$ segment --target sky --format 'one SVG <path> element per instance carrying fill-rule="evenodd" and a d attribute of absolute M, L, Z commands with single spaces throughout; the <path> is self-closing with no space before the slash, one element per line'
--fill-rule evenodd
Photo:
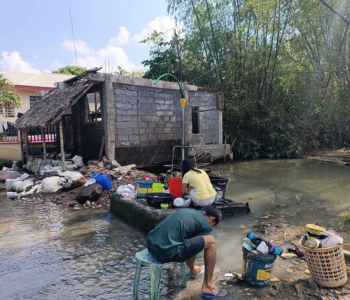
<path fill-rule="evenodd" d="M 110 71 L 115 71 L 118 65 L 129 71 L 143 69 L 141 61 L 148 58 L 149 46 L 138 42 L 156 29 L 166 31 L 175 27 L 174 17 L 167 15 L 167 5 L 166 0 L 52 0 L 12 0 L 10 1 L 2 1 L 0 17 L 0 71 L 14 71 L 31 73 L 50 72 L 66 65 L 75 65 L 75 54 L 69 12 L 70 7 L 72 15 L 78 64 L 86 68 L 103 67 L 109 61 Z"/>

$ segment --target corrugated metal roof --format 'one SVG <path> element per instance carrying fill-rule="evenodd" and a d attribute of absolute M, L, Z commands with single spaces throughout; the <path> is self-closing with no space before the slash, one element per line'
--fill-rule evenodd
<path fill-rule="evenodd" d="M 55 83 L 64 81 L 74 77 L 73 75 L 60 74 L 52 73 L 42 73 L 34 74 L 17 72 L 5 71 L 0 73 L 14 85 L 32 86 L 39 87 L 46 87 L 51 88 L 55 87 Z"/>

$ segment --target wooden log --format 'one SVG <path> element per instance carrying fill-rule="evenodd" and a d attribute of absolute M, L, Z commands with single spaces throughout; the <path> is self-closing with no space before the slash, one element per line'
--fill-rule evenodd
<path fill-rule="evenodd" d="M 41 134 L 43 146 L 43 150 L 44 166 L 48 165 L 47 164 L 47 157 L 46 148 L 45 137 L 45 133 L 43 128 L 41 128 Z"/>
<path fill-rule="evenodd" d="M 61 156 L 63 172 L 67 171 L 66 170 L 65 156 L 64 151 L 64 141 L 62 125 L 62 118 L 59 122 L 59 126 L 60 140 Z"/>
<path fill-rule="evenodd" d="M 134 164 L 130 164 L 132 165 L 129 165 L 118 168 L 113 169 L 113 171 L 117 173 L 118 174 L 126 175 L 127 174 L 134 168 L 136 168 L 136 165 Z"/>
<path fill-rule="evenodd" d="M 101 146 L 100 148 L 98 160 L 101 161 L 104 147 L 105 143 L 105 138 L 104 136 L 102 137 Z"/>
<path fill-rule="evenodd" d="M 28 132 L 28 128 L 26 128 L 25 131 L 25 135 L 26 151 L 26 163 L 28 163 L 29 155 L 29 147 Z"/>

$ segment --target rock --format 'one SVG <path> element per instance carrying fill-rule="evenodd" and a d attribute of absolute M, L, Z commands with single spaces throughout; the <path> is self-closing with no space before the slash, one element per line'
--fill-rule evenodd
<path fill-rule="evenodd" d="M 304 283 L 300 282 L 302 283 L 298 283 L 294 285 L 294 287 L 297 293 L 298 297 L 301 297 L 303 293 L 303 291 L 305 288 L 305 287 Z"/>
<path fill-rule="evenodd" d="M 85 179 L 81 179 L 81 180 L 74 181 L 71 183 L 71 187 L 74 189 L 84 185 L 86 182 L 86 180 Z"/>
<path fill-rule="evenodd" d="M 80 205 L 79 206 L 81 205 L 76 201 L 75 200 L 71 201 L 67 204 L 72 207 L 76 205 Z"/>
<path fill-rule="evenodd" d="M 91 185 L 90 185 L 87 187 L 83 187 L 78 195 L 77 194 L 76 201 L 79 202 L 80 204 L 84 204 L 87 200 L 92 201 L 98 201 L 99 198 L 102 193 L 102 186 L 99 184 L 95 183 Z"/>
<path fill-rule="evenodd" d="M 88 199 L 85 204 L 89 209 L 91 207 L 91 203 Z"/>
<path fill-rule="evenodd" d="M 118 168 L 123 167 L 115 160 L 111 160 L 111 164 L 113 169 L 116 168 Z"/>
<path fill-rule="evenodd" d="M 64 191 L 68 191 L 72 190 L 72 183 L 64 183 L 62 186 L 62 190 Z"/>
<path fill-rule="evenodd" d="M 63 204 L 63 201 L 58 201 L 56 202 L 54 203 L 56 204 Z"/>
<path fill-rule="evenodd" d="M 82 209 L 82 207 L 78 207 L 74 206 L 73 210 L 76 211 L 78 211 Z"/>

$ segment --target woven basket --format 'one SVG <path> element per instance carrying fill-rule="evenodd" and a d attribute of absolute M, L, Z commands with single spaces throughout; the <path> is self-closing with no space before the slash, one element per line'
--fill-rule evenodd
<path fill-rule="evenodd" d="M 312 249 L 305 247 L 301 244 L 302 240 L 299 241 L 300 248 L 302 249 L 310 272 L 313 278 L 320 286 L 332 288 L 338 287 L 344 285 L 347 281 L 347 276 L 346 267 L 343 250 L 343 239 L 341 239 L 341 243 L 335 246 L 327 248 L 322 248 Z"/>

